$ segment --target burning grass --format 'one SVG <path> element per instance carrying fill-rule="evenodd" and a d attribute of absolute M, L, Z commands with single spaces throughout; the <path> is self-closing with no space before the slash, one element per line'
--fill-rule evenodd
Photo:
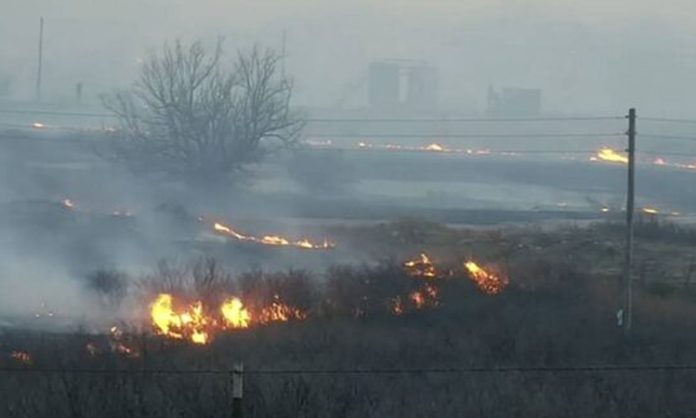
<path fill-rule="evenodd" d="M 337 265 L 320 274 L 299 270 L 272 272 L 258 270 L 235 276 L 211 259 L 184 266 L 163 265 L 137 285 L 143 309 L 143 327 L 120 326 L 103 335 L 37 336 L 7 333 L 0 338 L 0 364 L 16 368 L 69 367 L 104 369 L 104 375 L 0 374 L 0 391 L 8 395 L 0 406 L 0 415 L 15 416 L 99 416 L 215 416 L 229 407 L 228 376 L 204 375 L 107 374 L 109 370 L 203 369 L 228 370 L 234 362 L 243 361 L 247 369 L 400 369 L 466 367 L 558 367 L 605 364 L 691 364 L 696 362 L 696 305 L 687 283 L 670 279 L 680 273 L 692 251 L 693 230 L 652 221 L 636 225 L 636 288 L 634 334 L 627 340 L 615 322 L 623 229 L 610 223 L 551 230 L 525 228 L 500 231 L 453 230 L 414 224 L 377 227 L 373 242 L 392 248 L 410 232 L 421 231 L 419 242 L 399 247 L 404 257 L 373 265 Z M 245 384 L 245 412 L 250 416 L 298 416 L 506 416 L 513 406 L 521 416 L 613 417 L 688 416 L 696 407 L 691 388 L 691 371 L 627 372 L 586 372 L 578 373 L 450 374 L 348 375 L 248 375 Z M 150 315 L 154 305 L 164 313 L 166 333 Z M 650 285 L 651 277 L 672 288 L 668 293 Z M 31 365 L 11 354 L 15 352 L 29 355 Z M 649 259 L 658 263 L 641 273 L 641 268 Z"/>
<path fill-rule="evenodd" d="M 291 296 L 282 289 L 293 290 L 298 283 L 314 283 L 305 272 L 264 273 L 258 271 L 247 273 L 236 289 L 239 295 L 284 296 L 298 304 L 306 298 L 305 308 L 323 309 L 327 313 L 282 326 L 246 328 L 220 335 L 204 347 L 174 339 L 115 332 L 103 336 L 75 335 L 35 336 L 9 333 L 2 336 L 0 350 L 23 352 L 32 357 L 32 365 L 6 355 L 1 361 L 11 361 L 12 367 L 61 367 L 105 370 L 99 374 L 0 374 L 0 388 L 6 395 L 0 407 L 1 416 L 102 416 L 216 416 L 229 405 L 228 375 L 150 374 L 146 370 L 228 369 L 235 361 L 244 361 L 246 369 L 402 369 L 464 367 L 565 366 L 581 364 L 630 364 L 687 363 L 696 361 L 693 304 L 638 293 L 636 301 L 637 325 L 633 339 L 627 341 L 613 323 L 613 300 L 619 296 L 607 282 L 595 281 L 583 266 L 557 261 L 542 266 L 527 265 L 530 274 L 544 276 L 536 287 L 518 286 L 516 279 L 496 298 L 484 294 L 466 277 L 435 280 L 411 277 L 397 263 L 368 267 L 337 266 L 326 273 L 326 297 L 330 295 L 333 308 L 315 294 L 307 295 L 308 287 Z M 247 374 L 245 382 L 245 415 L 291 417 L 304 410 L 307 416 L 468 416 L 473 415 L 504 416 L 514 404 L 521 416 L 614 417 L 662 416 L 665 411 L 676 416 L 687 416 L 694 406 L 689 371 L 662 372 L 477 374 L 321 375 L 307 374 L 273 375 Z M 439 283 L 438 308 L 408 311 L 409 298 L 400 298 L 405 312 L 395 316 L 374 297 L 364 299 L 359 295 L 386 295 Z M 351 307 L 359 300 L 364 314 L 356 321 Z M 134 370 L 133 374 L 108 372 L 113 369 Z M 345 306 L 345 316 L 336 309 Z"/>
<path fill-rule="evenodd" d="M 221 222 L 217 221 L 212 223 L 212 229 L 214 232 L 241 242 L 249 242 L 261 245 L 269 246 L 288 247 L 310 250 L 327 250 L 336 246 L 326 238 L 322 242 L 314 242 L 307 238 L 302 238 L 297 240 L 293 240 L 277 235 L 264 235 L 260 237 L 245 234 L 238 231 L 232 227 Z"/>

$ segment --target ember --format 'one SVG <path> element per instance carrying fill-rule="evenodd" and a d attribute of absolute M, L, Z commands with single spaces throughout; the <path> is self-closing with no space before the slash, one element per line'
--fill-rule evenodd
<path fill-rule="evenodd" d="M 28 365 L 29 365 L 33 364 L 33 360 L 30 354 L 26 352 L 22 351 L 13 351 L 10 355 L 10 357 L 21 363 Z"/>
<path fill-rule="evenodd" d="M 439 292 L 438 289 L 431 285 L 426 285 L 421 290 L 413 292 L 408 296 L 414 304 L 416 309 L 422 309 L 428 307 L 436 306 L 439 302 L 437 301 Z"/>

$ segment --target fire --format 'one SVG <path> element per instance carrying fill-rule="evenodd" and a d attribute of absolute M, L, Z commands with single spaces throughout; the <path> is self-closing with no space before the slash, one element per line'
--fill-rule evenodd
<path fill-rule="evenodd" d="M 70 199 L 67 198 L 63 200 L 62 201 L 63 206 L 69 209 L 75 209 L 75 205 L 73 201 Z"/>
<path fill-rule="evenodd" d="M 29 365 L 33 364 L 33 360 L 31 355 L 28 353 L 24 351 L 13 351 L 10 355 L 10 357 L 21 363 L 28 365 Z"/>
<path fill-rule="evenodd" d="M 391 299 L 389 304 L 391 312 L 396 315 L 400 315 L 403 314 L 405 310 L 403 304 L 402 300 L 400 296 L 398 296 L 392 299 Z"/>
<path fill-rule="evenodd" d="M 220 309 L 227 326 L 231 328 L 248 328 L 251 321 L 251 316 L 249 312 L 238 298 L 231 298 L 222 304 Z"/>
<path fill-rule="evenodd" d="M 442 152 L 446 149 L 443 146 L 437 143 L 431 143 L 425 147 L 425 150 L 428 151 Z"/>
<path fill-rule="evenodd" d="M 327 239 L 320 243 L 313 242 L 305 238 L 295 241 L 290 241 L 289 239 L 276 235 L 267 235 L 260 238 L 244 234 L 235 230 L 231 227 L 219 222 L 214 222 L 213 226 L 213 230 L 217 232 L 234 238 L 238 240 L 252 242 L 272 246 L 286 246 L 305 249 L 330 249 L 336 246 Z"/>
<path fill-rule="evenodd" d="M 655 208 L 647 207 L 645 207 L 641 209 L 641 212 L 647 214 L 651 215 L 655 215 L 659 213 L 659 210 Z"/>
<path fill-rule="evenodd" d="M 93 342 L 90 342 L 85 345 L 85 349 L 89 354 L 89 355 L 93 357 L 97 355 L 99 351 L 97 347 Z"/>
<path fill-rule="evenodd" d="M 274 301 L 271 305 L 261 310 L 259 317 L 258 322 L 262 324 L 266 324 L 272 322 L 286 322 L 293 319 L 297 319 L 299 320 L 306 319 L 307 315 L 298 309 L 290 307 L 290 306 Z"/>
<path fill-rule="evenodd" d="M 419 255 L 419 259 L 415 260 L 410 260 L 404 263 L 404 267 L 409 274 L 416 277 L 434 278 L 438 276 L 438 272 L 435 266 L 430 259 L 424 252 Z"/>
<path fill-rule="evenodd" d="M 209 344 L 216 332 L 244 329 L 257 325 L 266 325 L 273 322 L 286 322 L 294 320 L 303 320 L 307 318 L 307 313 L 299 309 L 283 303 L 276 294 L 274 301 L 267 305 L 252 309 L 247 307 L 241 299 L 236 297 L 231 297 L 225 300 L 220 304 L 218 309 L 206 309 L 200 300 L 187 305 L 182 309 L 177 309 L 172 294 L 159 294 L 151 306 L 150 314 L 154 330 L 159 335 L 165 336 L 170 338 L 188 340 L 196 344 Z"/>
<path fill-rule="evenodd" d="M 45 124 L 37 122 L 34 122 L 32 125 L 33 129 L 34 128 L 40 129 L 45 128 Z"/>
<path fill-rule="evenodd" d="M 626 164 L 628 163 L 628 157 L 619 153 L 611 148 L 607 147 L 602 147 L 597 153 L 593 160 L 598 160 L 610 162 L 614 162 Z"/>
<path fill-rule="evenodd" d="M 466 269 L 469 273 L 471 278 L 483 293 L 490 295 L 496 295 L 502 292 L 503 289 L 509 284 L 509 280 L 505 277 L 501 277 L 493 273 L 486 271 L 473 261 L 469 261 L 464 264 Z"/>
<path fill-rule="evenodd" d="M 167 336 L 178 339 L 188 338 L 193 342 L 199 344 L 203 344 L 207 343 L 209 338 L 207 330 L 209 323 L 208 318 L 204 315 L 202 301 L 195 302 L 179 313 L 174 310 L 172 294 L 160 294 L 151 307 L 151 315 L 153 323 L 158 333 Z"/>
<path fill-rule="evenodd" d="M 667 164 L 666 160 L 660 157 L 658 157 L 653 160 L 653 164 L 658 165 L 665 165 Z"/>
<path fill-rule="evenodd" d="M 439 293 L 438 289 L 431 285 L 426 285 L 421 290 L 412 292 L 409 297 L 414 304 L 416 309 L 421 309 L 430 306 L 436 306 Z"/>

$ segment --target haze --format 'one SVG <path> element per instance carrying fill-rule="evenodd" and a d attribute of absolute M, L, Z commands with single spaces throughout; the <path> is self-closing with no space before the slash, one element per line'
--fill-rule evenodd
<path fill-rule="evenodd" d="M 0 17 L 0 56 L 4 57 L 0 73 L 12 78 L 11 96 L 19 100 L 34 97 L 38 19 L 42 14 L 46 20 L 44 95 L 51 102 L 73 97 L 76 82 L 84 82 L 85 99 L 96 102 L 99 94 L 127 84 L 134 78 L 140 57 L 149 49 L 174 38 L 211 40 L 224 35 L 230 50 L 256 43 L 281 49 L 283 30 L 287 31 L 287 70 L 296 80 L 295 104 L 309 107 L 364 106 L 366 99 L 362 87 L 369 61 L 381 58 L 423 59 L 440 70 L 441 107 L 456 112 L 479 113 L 484 110 L 487 85 L 543 88 L 545 112 L 563 114 L 614 113 L 635 105 L 644 113 L 685 117 L 696 110 L 688 99 L 696 94 L 696 85 L 690 81 L 696 70 L 694 4 L 687 1 L 586 1 L 582 2 L 532 1 L 391 1 L 369 2 L 274 1 L 168 0 L 101 2 L 90 1 L 4 0 Z"/>

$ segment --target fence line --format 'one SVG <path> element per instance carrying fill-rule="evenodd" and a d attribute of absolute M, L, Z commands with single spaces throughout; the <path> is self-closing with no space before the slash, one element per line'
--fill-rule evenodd
<path fill-rule="evenodd" d="M 430 368 L 392 368 L 320 369 L 245 369 L 243 374 L 252 375 L 392 375 L 415 374 L 481 374 L 542 373 L 577 373 L 592 372 L 601 373 L 626 372 L 696 371 L 696 365 L 665 364 L 651 365 L 605 365 L 563 366 L 512 366 L 490 367 L 452 367 Z M 5 373 L 90 374 L 155 374 L 178 375 L 227 375 L 233 373 L 233 369 L 150 369 L 144 368 L 122 369 L 72 368 L 20 367 L 0 367 L 0 372 Z"/>

